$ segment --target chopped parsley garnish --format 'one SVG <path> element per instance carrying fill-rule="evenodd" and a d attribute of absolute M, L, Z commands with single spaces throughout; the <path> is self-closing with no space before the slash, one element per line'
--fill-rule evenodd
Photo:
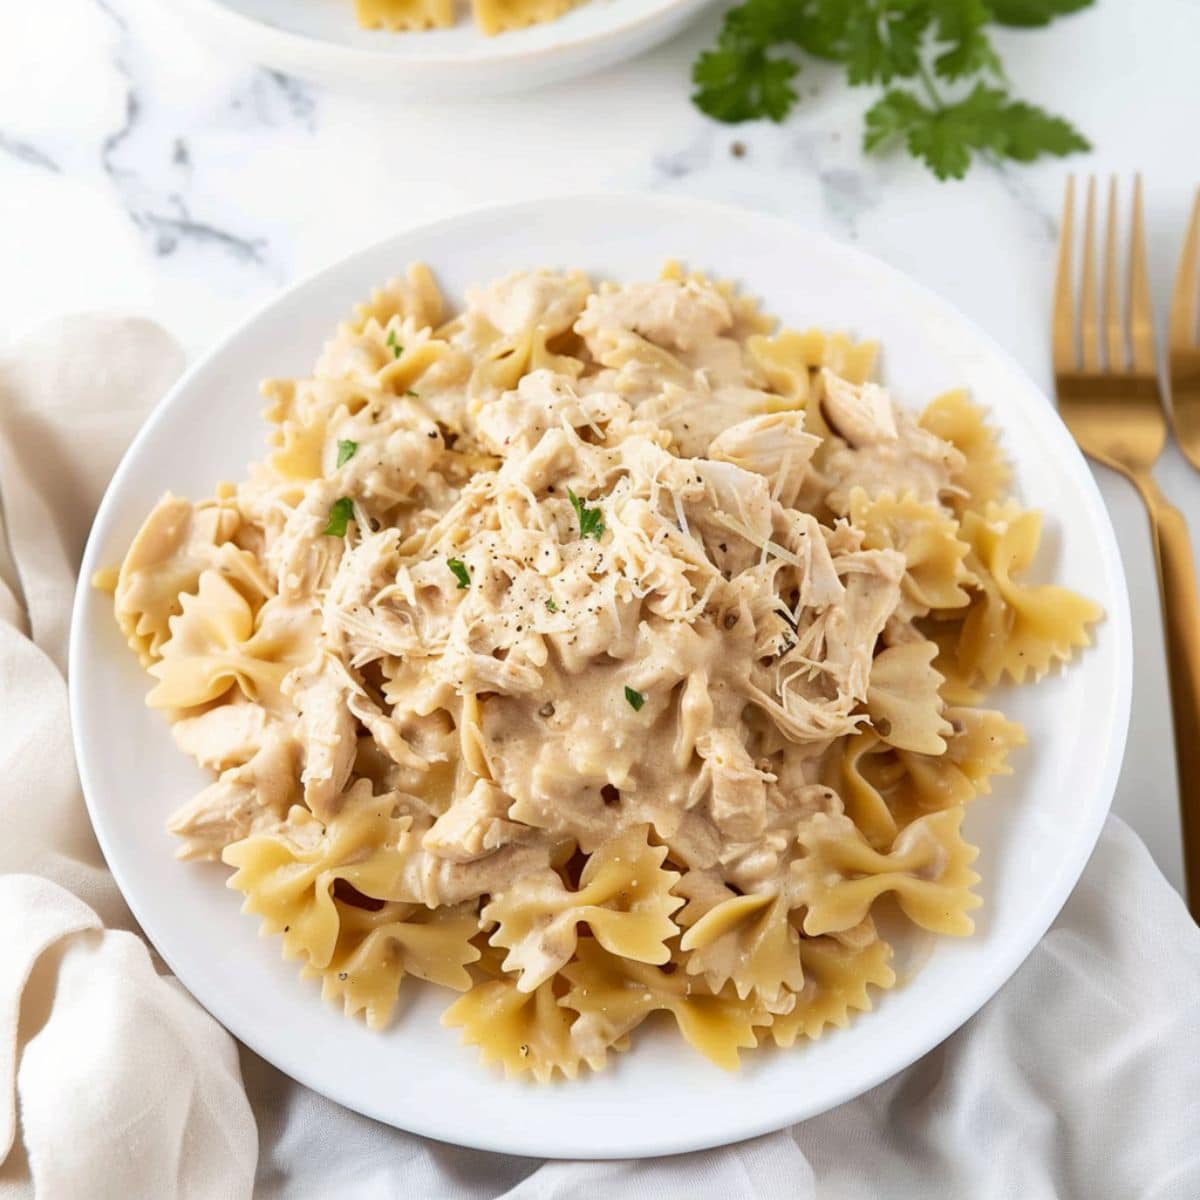
<path fill-rule="evenodd" d="M 394 330 L 390 330 L 386 340 L 386 345 L 392 349 L 395 359 L 398 359 L 404 353 L 404 347 L 399 344 Z"/>
<path fill-rule="evenodd" d="M 545 603 L 548 610 L 553 613 L 557 613 L 559 611 L 559 607 L 554 599 L 552 597 L 547 599 Z"/>
<path fill-rule="evenodd" d="M 624 689 L 625 698 L 632 708 L 636 711 L 640 711 L 645 702 L 645 696 L 638 691 L 626 685 Z"/>
<path fill-rule="evenodd" d="M 337 446 L 338 450 L 337 454 L 336 465 L 339 468 L 345 465 L 355 454 L 358 448 L 358 443 L 352 440 L 338 440 Z"/>
<path fill-rule="evenodd" d="M 419 394 L 414 390 L 409 389 L 406 393 L 407 397 L 419 398 Z"/>
<path fill-rule="evenodd" d="M 582 500 L 568 487 L 568 497 L 578 519 L 580 538 L 586 538 L 590 537 L 599 541 L 606 531 L 600 508 L 589 508 L 586 502 Z"/>
<path fill-rule="evenodd" d="M 461 559 L 455 558 L 448 558 L 447 563 L 450 570 L 454 575 L 457 581 L 457 586 L 460 591 L 469 588 L 471 581 L 470 573 L 466 565 Z"/>
<path fill-rule="evenodd" d="M 346 533 L 349 521 L 354 517 L 353 501 L 348 497 L 341 497 L 333 503 L 330 509 L 328 523 L 322 533 L 327 536 L 344 537 Z"/>

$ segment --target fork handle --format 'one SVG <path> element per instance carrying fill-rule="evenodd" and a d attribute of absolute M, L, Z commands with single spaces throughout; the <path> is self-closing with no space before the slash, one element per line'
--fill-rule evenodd
<path fill-rule="evenodd" d="M 1182 512 L 1167 500 L 1152 479 L 1142 489 L 1150 513 L 1159 577 L 1171 696 L 1183 842 L 1186 887 L 1189 912 L 1200 923 L 1200 592 L 1188 528 Z"/>

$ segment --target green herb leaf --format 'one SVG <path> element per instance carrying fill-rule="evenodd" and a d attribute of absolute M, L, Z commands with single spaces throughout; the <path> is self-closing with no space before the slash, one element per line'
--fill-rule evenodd
<path fill-rule="evenodd" d="M 845 4 L 846 20 L 842 57 L 846 65 L 848 82 L 854 85 L 877 82 L 888 83 L 895 77 L 911 77 L 917 73 L 921 64 L 920 53 L 921 41 L 930 19 L 928 4 L 913 0 L 860 0 Z"/>
<path fill-rule="evenodd" d="M 779 122 L 786 116 L 797 98 L 791 83 L 800 68 L 792 59 L 767 53 L 797 41 L 813 0 L 747 0 L 727 13 L 715 48 L 701 55 L 692 67 L 692 80 L 697 89 L 691 97 L 698 107 L 716 120 L 732 123 L 764 117 Z"/>
<path fill-rule="evenodd" d="M 1031 28 L 1045 26 L 1058 17 L 1071 14 L 1091 5 L 1093 0 L 988 0 L 988 6 L 995 21 L 1003 25 Z"/>
<path fill-rule="evenodd" d="M 602 511 L 598 508 L 590 508 L 568 487 L 568 497 L 578 519 L 580 538 L 592 538 L 598 542 L 606 531 L 602 518 Z"/>
<path fill-rule="evenodd" d="M 893 91 L 886 94 L 877 107 L 886 106 L 895 132 L 904 136 L 909 151 L 927 164 L 939 179 L 962 178 L 969 167 L 973 151 L 990 149 L 998 150 L 997 118 L 1003 109 L 1004 92 L 978 85 L 970 95 L 956 104 L 935 109 L 924 106 L 912 96 Z M 881 144 L 876 135 L 879 117 L 873 108 L 867 115 L 867 136 L 873 146 Z"/>
<path fill-rule="evenodd" d="M 327 525 L 323 531 L 323 536 L 344 537 L 346 533 L 348 524 L 354 517 L 353 501 L 348 497 L 341 497 L 333 503 L 330 509 Z"/>
<path fill-rule="evenodd" d="M 868 111 L 863 146 L 869 153 L 900 143 L 942 179 L 962 177 L 980 152 L 1025 163 L 1044 155 L 1063 155 L 1087 148 L 1086 139 L 1067 122 L 981 81 L 1004 79 L 1002 65 L 987 32 L 992 24 L 1036 26 L 1088 6 L 1093 0 L 745 0 L 727 13 L 715 46 L 693 64 L 694 104 L 718 121 L 735 122 L 764 118 L 781 122 L 798 100 L 793 82 L 800 67 L 797 51 L 842 65 L 850 85 L 889 84 L 898 79 L 918 80 L 920 92 L 890 89 Z M 968 85 L 956 94 L 942 94 L 940 82 Z"/>
<path fill-rule="evenodd" d="M 553 597 L 551 597 L 546 599 L 545 603 L 548 610 L 553 613 L 559 612 L 559 607 Z"/>
<path fill-rule="evenodd" d="M 934 60 L 934 70 L 939 76 L 948 80 L 956 80 L 981 73 L 1002 74 L 1000 62 L 984 30 L 991 17 L 991 12 L 983 0 L 930 0 L 935 17 L 935 36 L 938 41 L 950 46 Z"/>
<path fill-rule="evenodd" d="M 1009 102 L 1003 111 L 1003 154 L 1014 161 L 1029 162 L 1045 154 L 1062 156 L 1075 152 L 1084 152 L 1091 148 L 1090 142 L 1066 120 L 1048 113 L 1038 107 L 1021 102 Z"/>
<path fill-rule="evenodd" d="M 452 557 L 447 560 L 447 565 L 457 580 L 457 588 L 461 590 L 469 588 L 471 583 L 471 577 L 468 569 L 465 563 L 459 558 Z"/>
<path fill-rule="evenodd" d="M 390 330 L 386 340 L 386 345 L 393 350 L 394 358 L 399 359 L 404 351 L 403 346 L 399 344 L 396 335 L 395 330 Z"/>
<path fill-rule="evenodd" d="M 726 14 L 720 37 L 724 41 L 767 45 L 797 39 L 805 28 L 814 23 L 823 24 L 833 20 L 837 25 L 837 17 L 845 8 L 844 0 L 746 0 Z"/>
<path fill-rule="evenodd" d="M 358 447 L 358 443 L 352 440 L 338 440 L 337 446 L 338 450 L 337 454 L 336 465 L 339 468 L 345 465 L 356 454 Z"/>
<path fill-rule="evenodd" d="M 865 120 L 864 150 L 871 152 L 886 146 L 895 139 L 905 137 L 913 126 L 929 118 L 929 111 L 908 91 L 894 89 L 889 91 L 867 111 Z"/>
<path fill-rule="evenodd" d="M 407 396 L 414 398 L 420 398 L 417 392 L 413 390 L 408 390 L 406 393 Z"/>
<path fill-rule="evenodd" d="M 624 689 L 624 694 L 627 701 L 635 711 L 640 711 L 645 702 L 645 697 L 642 693 L 626 685 Z"/>
<path fill-rule="evenodd" d="M 782 34 L 805 52 L 827 61 L 842 61 L 845 56 L 849 29 L 854 20 L 854 5 L 841 0 L 809 0 L 798 4 L 791 0 L 785 0 L 791 11 L 791 19 L 782 29 Z"/>
<path fill-rule="evenodd" d="M 787 116 L 797 97 L 792 82 L 800 67 L 787 59 L 770 57 L 759 47 L 743 49 L 719 49 L 703 53 L 693 66 L 692 79 L 697 88 L 692 97 L 694 103 L 706 114 L 723 123 L 736 123 L 763 117 L 779 122 Z"/>
<path fill-rule="evenodd" d="M 894 90 L 887 93 L 867 114 L 864 148 L 869 151 L 902 137 L 911 153 L 926 163 L 939 179 L 960 178 L 965 174 L 975 153 L 988 152 L 1024 163 L 1045 154 L 1061 155 L 1088 148 L 1088 142 L 1067 122 L 1026 103 L 1011 101 L 1003 90 L 978 84 L 968 96 L 956 103 L 935 109 L 925 106 L 910 93 Z"/>

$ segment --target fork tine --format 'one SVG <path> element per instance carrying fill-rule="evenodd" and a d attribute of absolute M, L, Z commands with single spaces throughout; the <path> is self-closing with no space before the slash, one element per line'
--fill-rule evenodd
<path fill-rule="evenodd" d="M 1102 369 L 1099 347 L 1099 325 L 1097 307 L 1097 290 L 1095 264 L 1095 176 L 1089 176 L 1086 196 L 1080 309 L 1083 370 L 1097 374 Z"/>
<path fill-rule="evenodd" d="M 1117 245 L 1117 207 L 1118 197 L 1117 178 L 1115 174 L 1110 179 L 1107 213 L 1103 268 L 1103 309 L 1107 363 L 1110 371 L 1124 371 L 1126 363 L 1126 350 L 1118 290 Z"/>
<path fill-rule="evenodd" d="M 1192 214 L 1173 287 L 1170 318 L 1170 342 L 1172 349 L 1185 350 L 1197 343 L 1197 277 L 1200 266 L 1200 190 L 1198 190 L 1193 206 Z"/>
<path fill-rule="evenodd" d="M 1072 271 L 1072 248 L 1074 237 L 1074 176 L 1068 175 L 1065 189 L 1057 261 L 1053 316 L 1053 358 L 1055 370 L 1059 372 L 1074 370 L 1076 366 L 1075 325 Z"/>
<path fill-rule="evenodd" d="M 1128 304 L 1134 369 L 1151 374 L 1156 371 L 1156 360 L 1153 321 L 1153 312 L 1149 289 L 1144 230 L 1142 183 L 1140 172 L 1135 177 L 1132 220 L 1129 253 L 1129 287 Z"/>

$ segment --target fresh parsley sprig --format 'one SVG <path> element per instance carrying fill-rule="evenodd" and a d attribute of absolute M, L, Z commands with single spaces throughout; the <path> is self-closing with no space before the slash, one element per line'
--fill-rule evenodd
<path fill-rule="evenodd" d="M 606 531 L 606 527 L 603 522 L 601 509 L 589 506 L 575 494 L 573 490 L 568 487 L 568 497 L 578 519 L 580 538 L 592 538 L 598 542 Z"/>
<path fill-rule="evenodd" d="M 336 467 L 340 468 L 353 458 L 358 449 L 358 443 L 349 439 L 342 439 L 337 442 L 337 448 Z"/>
<path fill-rule="evenodd" d="M 798 52 L 843 65 L 851 85 L 882 85 L 887 89 L 866 115 L 863 150 L 874 153 L 901 142 L 940 179 L 963 177 L 977 154 L 1027 163 L 1043 155 L 1061 156 L 1090 148 L 1086 139 L 1067 121 L 1010 96 L 999 57 L 988 36 L 988 26 L 1038 27 L 1090 5 L 1093 0 L 745 0 L 727 14 L 715 47 L 702 54 L 693 65 L 694 101 L 701 110 L 720 121 L 734 123 L 761 118 L 783 121 L 798 99 L 793 82 L 802 65 Z M 912 81 L 912 86 L 892 86 L 896 80 Z"/>

